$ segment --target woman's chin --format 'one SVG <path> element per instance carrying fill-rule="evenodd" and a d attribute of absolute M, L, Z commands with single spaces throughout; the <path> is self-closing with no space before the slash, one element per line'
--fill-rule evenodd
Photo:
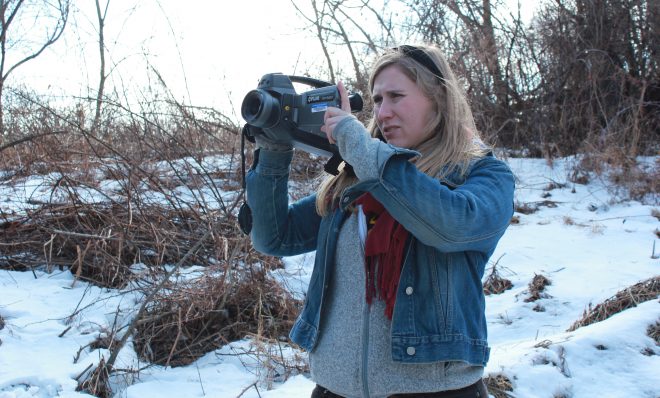
<path fill-rule="evenodd" d="M 388 138 L 386 137 L 385 139 L 387 143 L 392 145 L 395 146 L 400 147 L 402 143 L 401 140 L 396 138 L 397 137 L 392 137 Z"/>

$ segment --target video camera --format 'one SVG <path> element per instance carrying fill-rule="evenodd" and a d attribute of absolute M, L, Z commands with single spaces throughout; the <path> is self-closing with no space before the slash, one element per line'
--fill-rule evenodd
<path fill-rule="evenodd" d="M 319 130 L 324 123 L 324 115 L 327 108 L 332 106 L 337 107 L 341 106 L 340 94 L 336 85 L 320 80 L 302 76 L 284 75 L 280 73 L 271 73 L 263 76 L 260 80 L 256 89 L 247 93 L 241 105 L 241 113 L 246 122 L 243 132 L 249 140 L 253 141 L 253 137 L 263 134 L 273 141 L 289 143 L 294 147 L 301 149 L 307 152 L 331 157 L 325 166 L 325 170 L 333 174 L 337 174 L 337 168 L 342 160 L 336 146 L 328 141 L 325 133 Z M 356 93 L 348 96 L 352 112 L 362 111 L 363 103 L 361 96 Z M 296 93 L 293 83 L 302 83 L 316 88 L 301 94 Z"/>

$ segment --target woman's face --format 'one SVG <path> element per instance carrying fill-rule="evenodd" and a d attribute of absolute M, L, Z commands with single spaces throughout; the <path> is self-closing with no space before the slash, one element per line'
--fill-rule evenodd
<path fill-rule="evenodd" d="M 407 77 L 397 65 L 391 65 L 380 71 L 374 80 L 372 95 L 374 102 L 374 115 L 378 125 L 386 141 L 392 145 L 404 148 L 414 148 L 428 138 L 432 133 L 424 131 L 432 117 L 432 102 L 423 93 L 414 82 Z"/>

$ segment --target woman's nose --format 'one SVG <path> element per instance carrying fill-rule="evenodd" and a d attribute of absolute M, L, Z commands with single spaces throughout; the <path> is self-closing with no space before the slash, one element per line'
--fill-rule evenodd
<path fill-rule="evenodd" d="M 392 117 L 392 110 L 390 106 L 384 102 L 378 107 L 377 112 L 377 119 L 378 121 L 382 121 Z"/>

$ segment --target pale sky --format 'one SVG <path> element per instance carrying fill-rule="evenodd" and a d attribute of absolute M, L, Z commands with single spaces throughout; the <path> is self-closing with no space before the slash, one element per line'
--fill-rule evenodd
<path fill-rule="evenodd" d="M 127 89 L 144 90 L 150 83 L 146 78 L 148 68 L 152 67 L 160 73 L 178 100 L 194 105 L 216 107 L 224 112 L 231 99 L 237 110 L 245 93 L 254 88 L 262 75 L 269 72 L 302 73 L 304 68 L 321 59 L 314 55 L 318 47 L 316 40 L 302 30 L 303 24 L 296 18 L 295 11 L 289 0 L 241 0 L 237 3 L 208 0 L 185 2 L 170 0 L 144 0 L 139 2 L 111 1 L 105 29 L 107 51 L 106 58 L 107 68 L 116 67 L 109 76 L 109 82 Z M 61 95 L 85 97 L 96 93 L 100 65 L 96 31 L 96 16 L 92 1 L 74 3 L 79 9 L 62 39 L 38 58 L 21 66 L 10 78 L 9 85 L 24 84 L 40 92 L 48 93 L 56 98 Z M 135 3 L 140 4 L 135 8 L 128 8 Z M 295 70 L 296 61 L 299 69 Z"/>
<path fill-rule="evenodd" d="M 115 69 L 110 74 L 108 84 L 114 84 L 120 94 L 145 90 L 154 82 L 147 79 L 147 71 L 151 66 L 160 73 L 177 99 L 187 104 L 214 107 L 240 123 L 240 103 L 245 93 L 256 87 L 259 78 L 264 74 L 274 72 L 289 74 L 317 73 L 326 64 L 318 42 L 311 30 L 305 30 L 305 22 L 298 17 L 290 0 L 247 0 L 231 1 L 197 0 L 186 2 L 171 0 L 148 0 L 136 1 L 111 1 L 105 29 L 108 71 L 114 65 Z M 98 83 L 99 58 L 96 29 L 96 12 L 91 0 L 73 2 L 77 8 L 62 39 L 40 57 L 21 66 L 7 83 L 11 85 L 23 83 L 39 92 L 49 93 L 56 101 L 61 95 L 65 103 L 71 103 L 70 96 L 85 97 L 94 96 Z M 309 1 L 297 0 L 298 5 L 308 6 Z M 322 79 L 328 76 L 314 76 Z"/>

